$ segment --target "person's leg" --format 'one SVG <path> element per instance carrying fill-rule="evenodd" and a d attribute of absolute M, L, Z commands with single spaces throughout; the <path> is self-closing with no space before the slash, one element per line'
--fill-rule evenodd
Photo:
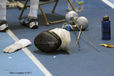
<path fill-rule="evenodd" d="M 8 26 L 6 20 L 6 0 L 0 0 L 0 31 L 4 31 Z"/>
<path fill-rule="evenodd" d="M 31 0 L 30 3 L 30 10 L 28 16 L 29 17 L 33 17 L 37 18 L 38 11 L 39 1 L 40 0 Z"/>
<path fill-rule="evenodd" d="M 38 23 L 37 16 L 38 12 L 39 0 L 30 0 L 30 10 L 27 18 L 23 21 L 23 25 L 25 25 L 32 29 L 34 29 L 38 27 Z"/>

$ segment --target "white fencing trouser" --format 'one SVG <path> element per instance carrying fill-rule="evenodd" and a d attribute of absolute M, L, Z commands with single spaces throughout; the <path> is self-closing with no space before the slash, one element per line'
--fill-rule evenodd
<path fill-rule="evenodd" d="M 38 11 L 39 1 L 40 0 L 30 0 L 30 10 L 28 16 L 31 17 L 36 17 L 37 18 Z"/>
<path fill-rule="evenodd" d="M 0 0 L 0 20 L 6 20 L 6 0 Z"/>

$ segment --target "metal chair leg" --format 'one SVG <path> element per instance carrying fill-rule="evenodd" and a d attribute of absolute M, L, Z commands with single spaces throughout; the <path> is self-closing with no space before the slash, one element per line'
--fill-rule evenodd
<path fill-rule="evenodd" d="M 39 9 L 40 9 L 43 15 L 46 22 L 46 25 L 49 25 L 49 22 L 45 13 L 40 6 L 39 4 Z"/>
<path fill-rule="evenodd" d="M 26 0 L 24 4 L 24 6 L 18 19 L 21 20 L 22 18 L 22 16 L 26 7 L 28 0 Z"/>
<path fill-rule="evenodd" d="M 56 2 L 52 10 L 52 13 L 56 12 L 55 11 L 56 6 L 57 6 L 59 0 L 55 0 Z"/>
<path fill-rule="evenodd" d="M 74 11 L 77 12 L 71 1 L 72 0 L 68 0 L 69 3 Z"/>

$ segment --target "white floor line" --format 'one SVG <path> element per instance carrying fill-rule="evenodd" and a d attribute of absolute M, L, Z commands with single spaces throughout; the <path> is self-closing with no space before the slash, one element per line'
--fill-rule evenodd
<path fill-rule="evenodd" d="M 102 0 L 102 1 L 112 8 L 113 10 L 114 8 L 114 3 L 113 5 L 110 1 L 106 0 Z"/>
<path fill-rule="evenodd" d="M 46 76 L 52 76 L 52 75 L 40 62 L 31 52 L 29 49 L 25 48 L 23 49 L 22 49 L 25 53 L 36 65 L 45 75 Z M 16 41 L 19 40 L 10 29 L 8 31 L 7 29 L 7 33 Z"/>

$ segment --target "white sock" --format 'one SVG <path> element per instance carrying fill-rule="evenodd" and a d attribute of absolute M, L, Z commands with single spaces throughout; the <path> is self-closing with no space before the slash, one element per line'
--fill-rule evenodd
<path fill-rule="evenodd" d="M 6 0 L 0 0 L 0 20 L 6 20 Z"/>
<path fill-rule="evenodd" d="M 11 45 L 7 47 L 2 51 L 6 53 L 11 53 L 16 51 L 27 46 L 31 44 L 31 42 L 27 39 L 19 39 L 21 40 L 17 41 Z"/>
<path fill-rule="evenodd" d="M 30 10 L 28 16 L 32 17 L 36 17 L 37 18 L 38 11 L 39 1 L 40 0 L 30 0 Z"/>

